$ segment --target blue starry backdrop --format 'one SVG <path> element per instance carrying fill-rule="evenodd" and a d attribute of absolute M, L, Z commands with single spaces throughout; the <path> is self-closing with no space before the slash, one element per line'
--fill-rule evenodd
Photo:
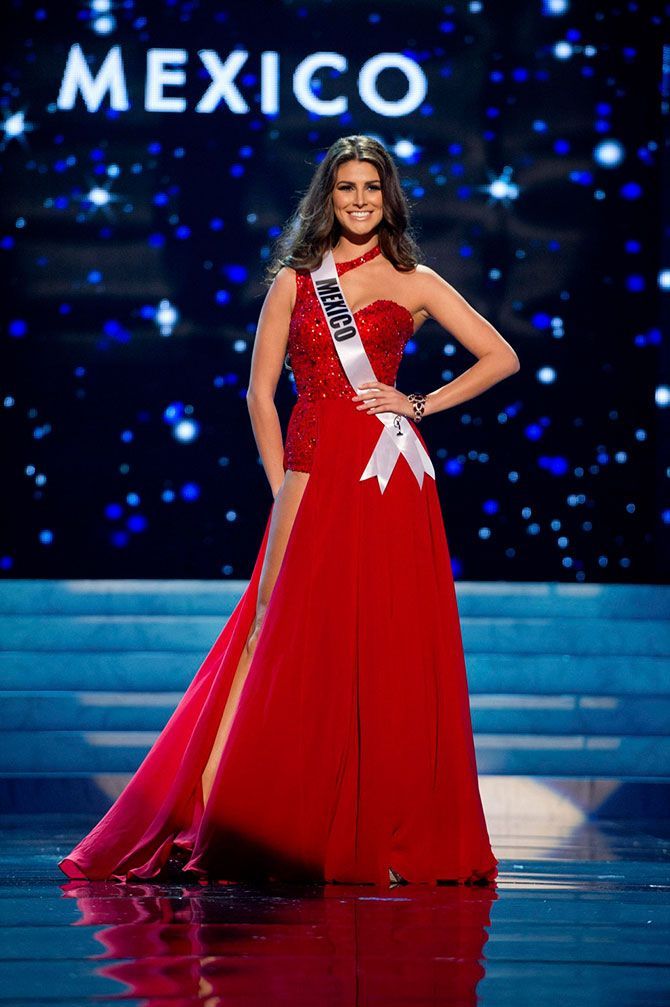
<path fill-rule="evenodd" d="M 265 290 L 262 277 L 275 240 L 328 145 L 341 134 L 370 133 L 385 143 L 399 165 L 425 262 L 449 280 L 516 347 L 522 371 L 476 399 L 428 418 L 424 430 L 435 465 L 456 578 L 644 582 L 664 579 L 668 566 L 668 371 L 661 326 L 670 283 L 662 180 L 670 66 L 662 5 L 541 0 L 505 2 L 207 3 L 192 0 L 6 4 L 2 94 L 0 253 L 6 290 L 1 304 L 2 502 L 0 569 L 5 577 L 249 577 L 272 499 L 244 404 L 255 328 Z M 397 385 L 405 392 L 438 388 L 475 362 L 452 334 L 430 321 L 407 346 Z M 284 431 L 295 396 L 291 372 L 283 371 L 276 400 Z"/>

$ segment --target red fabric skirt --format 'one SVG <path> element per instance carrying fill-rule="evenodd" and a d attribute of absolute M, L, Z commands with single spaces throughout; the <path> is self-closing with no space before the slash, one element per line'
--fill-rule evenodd
<path fill-rule="evenodd" d="M 422 487 L 401 455 L 383 495 L 375 478 L 359 479 L 383 427 L 374 415 L 358 412 L 350 400 L 324 399 L 317 401 L 317 440 L 310 472 L 208 801 L 203 810 L 201 781 L 239 661 L 254 620 L 259 580 L 272 516 L 270 512 L 249 584 L 157 740 L 109 811 L 58 865 L 69 878 L 131 880 L 158 876 L 176 844 L 191 855 L 182 867 L 206 880 L 277 880 L 389 884 L 389 866 L 410 882 L 487 882 L 497 877 L 497 860 L 491 849 L 479 791 L 460 623 L 443 520 L 434 478 L 425 474 Z"/>

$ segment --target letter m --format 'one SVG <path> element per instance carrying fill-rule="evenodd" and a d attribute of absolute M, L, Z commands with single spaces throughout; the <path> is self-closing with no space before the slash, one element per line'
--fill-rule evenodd
<path fill-rule="evenodd" d="M 327 297 L 335 294 L 339 294 L 339 288 L 336 280 L 332 279 L 322 279 L 315 282 L 320 296 Z"/>
<path fill-rule="evenodd" d="M 57 108 L 64 110 L 74 109 L 77 92 L 81 93 L 88 112 L 94 112 L 98 110 L 106 93 L 109 92 L 111 109 L 125 111 L 130 108 L 121 53 L 119 45 L 111 48 L 97 74 L 93 77 L 79 44 L 75 42 L 70 49 L 57 100 Z"/>

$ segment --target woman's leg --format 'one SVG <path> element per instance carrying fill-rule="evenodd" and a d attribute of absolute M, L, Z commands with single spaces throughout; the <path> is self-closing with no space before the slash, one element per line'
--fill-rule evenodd
<path fill-rule="evenodd" d="M 222 753 L 230 731 L 239 699 L 262 626 L 263 620 L 284 556 L 286 547 L 303 494 L 310 474 L 288 469 L 274 502 L 266 551 L 259 581 L 256 615 L 239 662 L 214 743 L 202 777 L 203 793 L 203 803 L 207 803 Z"/>

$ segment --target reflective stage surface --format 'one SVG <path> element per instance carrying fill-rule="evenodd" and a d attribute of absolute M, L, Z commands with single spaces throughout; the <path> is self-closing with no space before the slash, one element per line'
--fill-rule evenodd
<path fill-rule="evenodd" d="M 489 823 L 494 851 L 500 860 L 500 875 L 495 887 L 397 885 L 387 888 L 348 885 L 260 887 L 171 882 L 122 884 L 67 882 L 55 862 L 92 823 L 91 818 L 9 815 L 2 818 L 2 841 L 0 1002 L 11 1004 L 127 1004 L 148 1005 L 200 1004 L 210 1007 L 262 1005 L 410 1005 L 502 1004 L 667 1005 L 670 1001 L 670 822 L 586 822 L 570 829 L 548 828 L 531 819 Z"/>

